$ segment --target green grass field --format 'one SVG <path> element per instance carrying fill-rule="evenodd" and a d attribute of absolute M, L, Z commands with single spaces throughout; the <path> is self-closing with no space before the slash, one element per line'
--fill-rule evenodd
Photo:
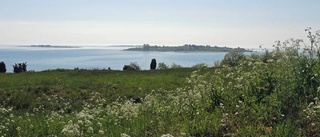
<path fill-rule="evenodd" d="M 320 136 L 320 53 L 318 47 L 306 47 L 302 53 L 298 46 L 293 46 L 295 41 L 290 46 L 284 45 L 277 46 L 272 52 L 265 50 L 263 54 L 246 56 L 238 52 L 231 52 L 226 55 L 223 61 L 214 68 L 203 67 L 198 69 L 192 68 L 186 68 L 144 71 L 119 71 L 97 70 L 60 70 L 41 72 L 31 72 L 15 74 L 0 74 L 0 135 L 5 137 L 10 136 L 59 136 L 74 137 L 83 136 L 87 137 L 96 136 L 126 137 L 130 136 L 135 137 L 170 137 L 174 136 L 181 137 L 193 136 L 198 137 L 225 136 L 268 136 L 272 137 L 295 136 Z"/>
<path fill-rule="evenodd" d="M 153 90 L 156 90 L 161 88 L 167 90 L 172 90 L 178 87 L 186 85 L 185 81 L 194 69 L 187 69 L 160 70 L 154 71 L 119 71 L 97 70 L 58 70 L 43 72 L 38 72 L 14 74 L 1 74 L 1 78 L 0 80 L 1 86 L 0 90 L 5 96 L 1 97 L 3 101 L 14 94 L 18 95 L 27 92 L 33 96 L 37 97 L 42 94 L 54 94 L 69 97 L 73 100 L 80 101 L 88 97 L 91 92 L 98 92 L 102 94 L 108 102 L 114 102 L 118 97 L 135 98 L 142 98 Z"/>
<path fill-rule="evenodd" d="M 135 98 L 142 98 L 154 91 L 159 89 L 168 90 L 174 90 L 179 87 L 182 87 L 186 85 L 186 78 L 196 69 L 186 68 L 182 68 L 180 69 L 174 69 L 150 71 L 119 71 L 97 70 L 57 70 L 42 72 L 32 72 L 16 74 L 12 73 L 4 74 L 0 74 L 1 79 L 0 80 L 1 85 L 0 89 L 1 97 L 1 109 L 3 109 L 3 113 L 0 113 L 3 116 L 9 118 L 9 115 L 5 113 L 9 110 L 14 116 L 21 117 L 25 120 L 25 114 L 33 114 L 34 118 L 33 120 L 26 123 L 33 123 L 38 124 L 47 121 L 42 117 L 50 115 L 51 112 L 56 111 L 68 111 L 66 114 L 80 112 L 83 108 L 84 102 L 89 102 L 95 104 L 91 99 L 95 97 L 97 93 L 104 100 L 104 107 L 115 102 L 121 102 Z M 30 134 L 27 136 L 47 136 L 53 134 L 46 129 L 43 131 L 45 129 L 30 129 L 26 128 L 24 134 Z M 19 136 L 19 135 L 15 128 L 23 126 L 18 124 L 7 131 L 5 130 L 11 127 L 0 128 L 1 134 L 5 134 L 7 136 Z M 62 131 L 63 125 L 60 125 L 60 128 L 54 129 L 55 133 L 53 135 L 63 136 Z M 0 125 L 5 125 L 5 119 L 0 119 L 1 123 Z M 95 134 L 88 134 L 85 136 L 91 136 Z M 106 135 L 113 135 L 107 133 L 106 131 Z M 30 132 L 29 130 L 34 131 L 36 132 Z"/>

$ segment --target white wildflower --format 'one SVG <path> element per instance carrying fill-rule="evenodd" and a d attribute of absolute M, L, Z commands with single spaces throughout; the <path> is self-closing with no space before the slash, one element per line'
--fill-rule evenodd
<path fill-rule="evenodd" d="M 94 117 L 93 116 L 82 111 L 77 114 L 76 115 L 78 119 L 93 119 Z"/>
<path fill-rule="evenodd" d="M 89 120 L 85 120 L 85 124 L 90 125 L 92 125 L 92 122 Z"/>
<path fill-rule="evenodd" d="M 164 134 L 160 137 L 175 137 L 173 135 L 169 134 Z"/>
<path fill-rule="evenodd" d="M 79 125 L 75 124 L 74 125 L 72 120 L 71 120 L 66 124 L 68 125 L 65 125 L 61 133 L 67 136 L 80 136 Z"/>
<path fill-rule="evenodd" d="M 102 125 L 99 121 L 97 124 L 100 128 Z"/>
<path fill-rule="evenodd" d="M 312 103 L 309 103 L 308 107 L 312 106 L 313 104 L 314 106 L 314 102 L 310 102 Z"/>
<path fill-rule="evenodd" d="M 88 131 L 89 133 L 93 133 L 93 128 L 92 127 L 88 127 Z"/>
<path fill-rule="evenodd" d="M 18 127 L 16 129 L 19 133 L 21 129 L 21 127 Z"/>
<path fill-rule="evenodd" d="M 124 133 L 121 133 L 121 137 L 131 137 L 131 136 Z"/>
<path fill-rule="evenodd" d="M 100 135 L 104 135 L 105 132 L 103 130 L 99 130 L 98 132 Z"/>
<path fill-rule="evenodd" d="M 182 132 L 179 134 L 182 136 L 186 136 L 186 133 Z"/>
<path fill-rule="evenodd" d="M 83 122 L 82 120 L 78 120 L 78 124 L 81 124 L 82 126 Z"/>

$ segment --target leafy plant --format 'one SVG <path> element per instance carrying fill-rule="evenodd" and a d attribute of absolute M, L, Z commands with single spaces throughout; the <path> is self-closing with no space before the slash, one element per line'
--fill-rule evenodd
<path fill-rule="evenodd" d="M 150 68 L 152 70 L 156 69 L 157 63 L 156 64 L 156 59 L 152 59 L 151 61 Z"/>
<path fill-rule="evenodd" d="M 14 66 L 13 64 L 13 69 L 14 73 L 19 73 L 28 71 L 27 70 L 27 62 L 23 63 L 18 63 L 17 65 L 17 62 Z"/>
<path fill-rule="evenodd" d="M 224 58 L 221 62 L 222 65 L 233 66 L 231 67 L 238 65 L 239 65 L 239 64 L 245 57 L 245 55 L 243 54 L 244 53 L 236 50 L 234 50 L 230 52 L 225 55 Z"/>
<path fill-rule="evenodd" d="M 161 62 L 159 63 L 158 64 L 158 69 L 169 69 L 169 66 L 164 63 L 165 62 Z"/>
<path fill-rule="evenodd" d="M 6 71 L 6 67 L 5 63 L 1 61 L 0 64 L 0 73 L 5 73 Z"/>
<path fill-rule="evenodd" d="M 182 68 L 182 66 L 175 63 L 173 63 L 170 68 L 173 69 L 177 69 Z"/>
<path fill-rule="evenodd" d="M 140 67 L 136 62 L 132 62 L 128 65 L 124 65 L 123 70 L 133 70 L 138 71 L 142 69 Z"/>

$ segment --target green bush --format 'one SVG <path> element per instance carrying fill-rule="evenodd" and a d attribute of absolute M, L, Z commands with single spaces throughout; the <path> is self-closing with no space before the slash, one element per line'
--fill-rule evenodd
<path fill-rule="evenodd" d="M 141 70 L 140 66 L 135 62 L 132 62 L 128 65 L 124 65 L 123 70 L 132 70 L 137 71 Z"/>
<path fill-rule="evenodd" d="M 6 67 L 5 63 L 1 61 L 0 64 L 0 73 L 6 73 Z"/>
<path fill-rule="evenodd" d="M 19 73 L 28 71 L 27 70 L 27 62 L 23 63 L 18 63 L 17 65 L 17 62 L 14 66 L 13 64 L 13 69 L 14 73 Z"/>
<path fill-rule="evenodd" d="M 245 55 L 243 54 L 244 53 L 236 50 L 235 50 L 233 51 L 232 51 L 228 53 L 224 56 L 224 58 L 221 62 L 222 65 L 232 66 L 231 67 L 239 65 L 242 60 L 245 59 Z"/>
<path fill-rule="evenodd" d="M 170 68 L 173 69 L 177 69 L 182 68 L 182 66 L 177 64 L 173 63 Z"/>
<path fill-rule="evenodd" d="M 156 69 L 157 63 L 156 64 L 156 59 L 152 59 L 150 66 L 151 71 L 152 70 Z"/>
<path fill-rule="evenodd" d="M 165 62 L 162 62 L 158 63 L 158 69 L 163 69 L 161 70 L 165 69 L 169 69 L 169 66 L 164 63 Z"/>

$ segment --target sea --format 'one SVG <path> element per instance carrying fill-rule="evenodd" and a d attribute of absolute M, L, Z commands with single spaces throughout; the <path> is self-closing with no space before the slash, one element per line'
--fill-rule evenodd
<path fill-rule="evenodd" d="M 156 59 L 157 63 L 162 62 L 170 66 L 173 64 L 181 65 L 183 67 L 191 67 L 197 64 L 203 63 L 209 66 L 213 66 L 214 62 L 218 61 L 223 59 L 226 52 L 171 52 L 137 51 L 127 51 L 123 50 L 131 47 L 120 46 L 86 46 L 74 48 L 55 48 L 41 47 L 19 46 L 0 46 L 0 61 L 3 61 L 6 65 L 8 73 L 13 72 L 13 67 L 11 66 L 17 63 L 22 63 L 27 62 L 27 71 L 39 71 L 59 69 L 73 69 L 77 68 L 82 69 L 103 69 L 122 70 L 123 66 L 132 63 L 136 63 L 140 66 L 142 70 L 148 70 L 152 59 Z"/>

